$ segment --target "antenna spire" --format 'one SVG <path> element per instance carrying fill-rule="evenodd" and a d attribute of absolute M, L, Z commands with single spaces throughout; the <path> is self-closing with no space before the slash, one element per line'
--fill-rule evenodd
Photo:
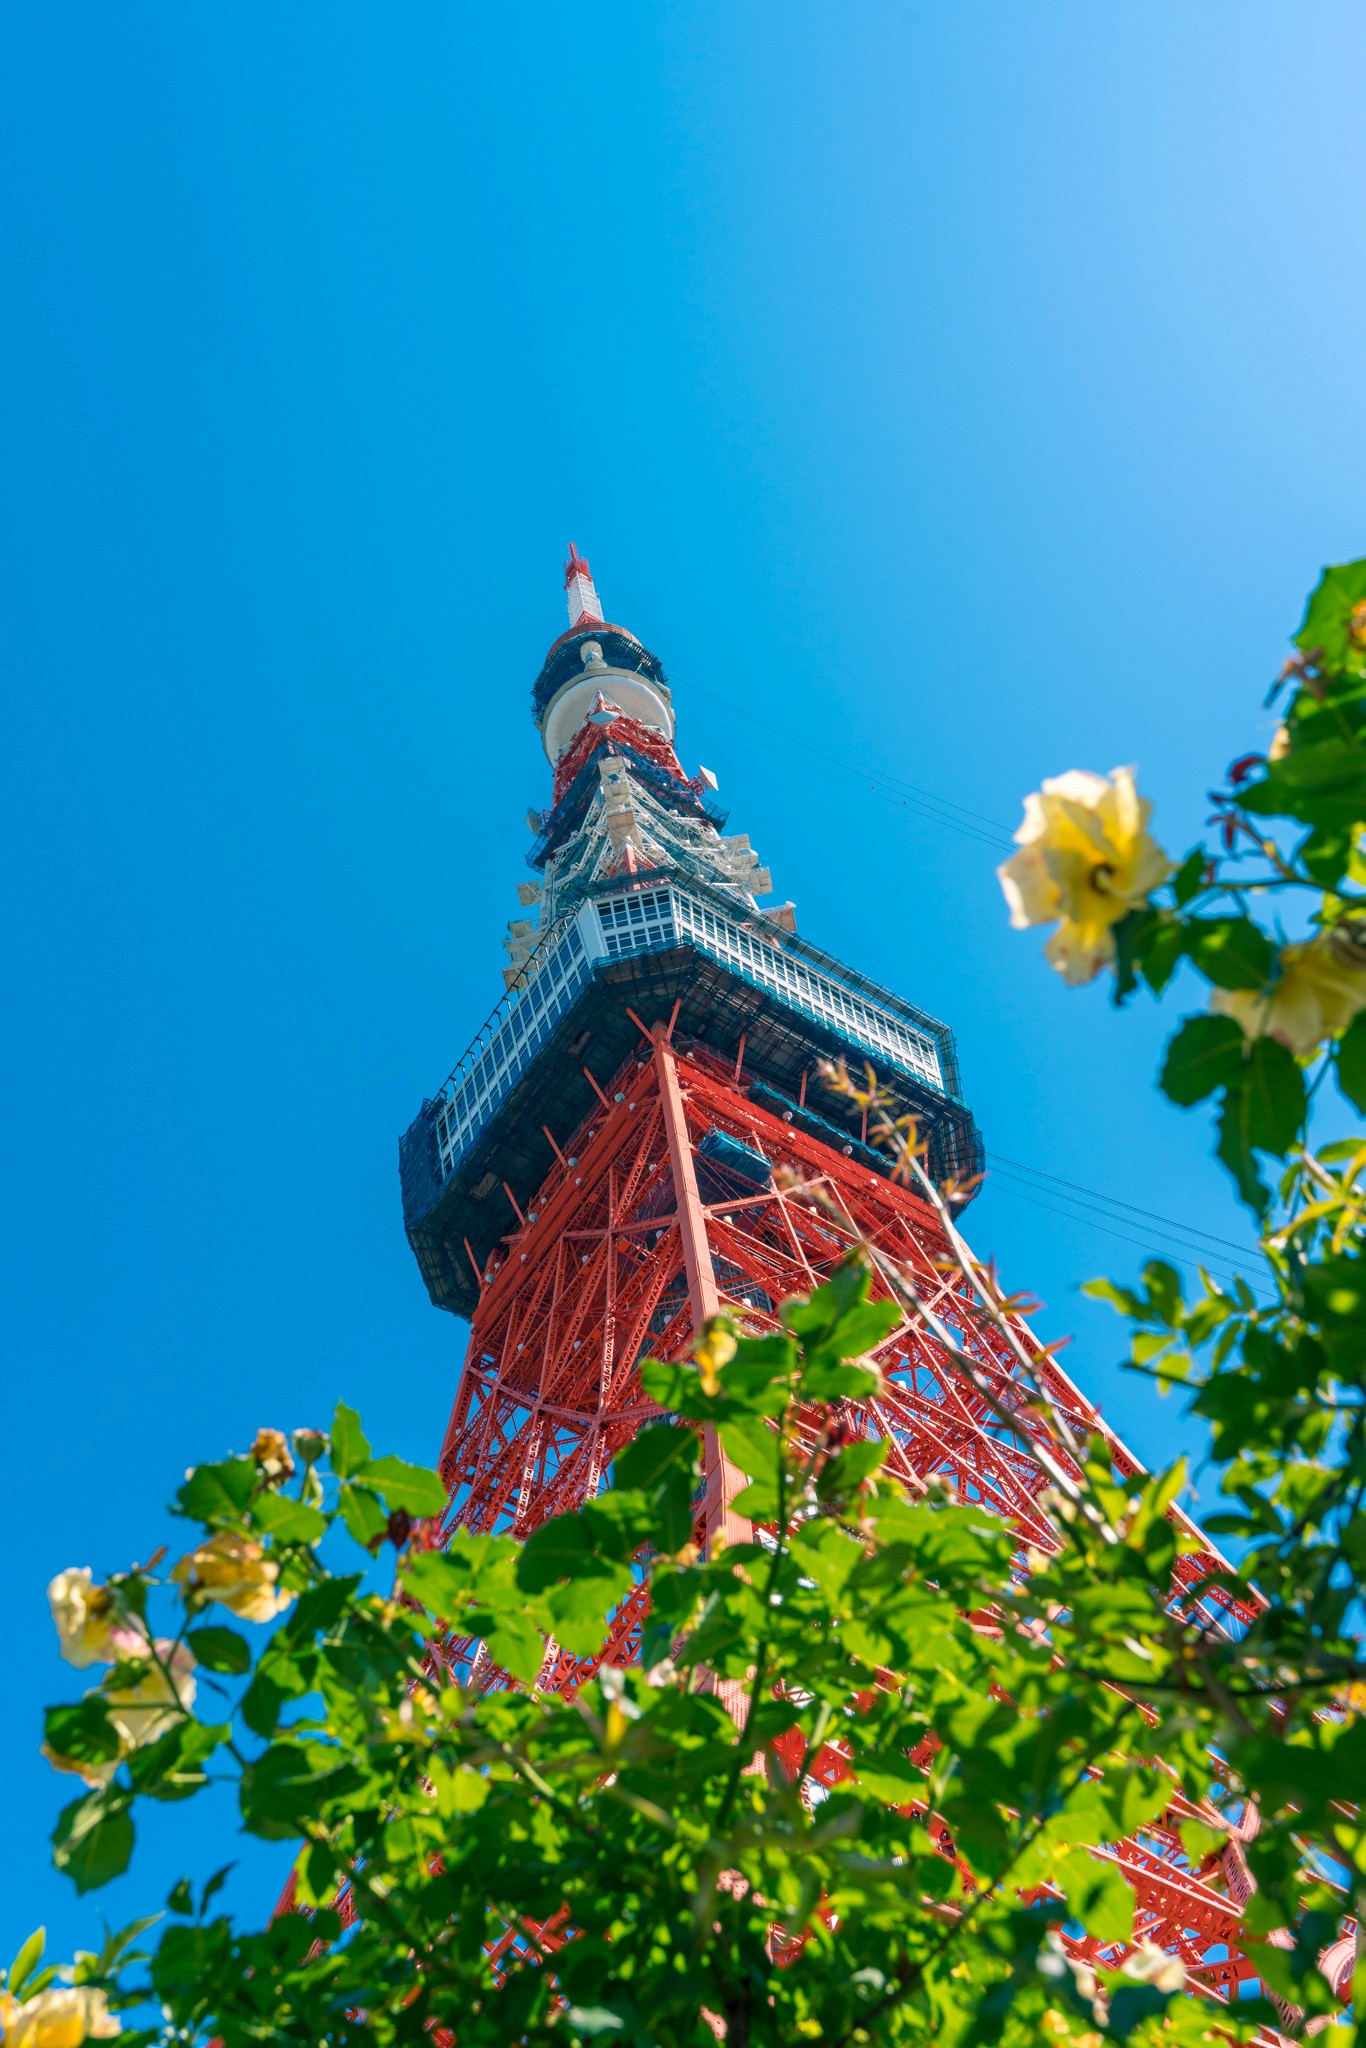
<path fill-rule="evenodd" d="M 564 575 L 564 583 L 571 631 L 576 630 L 583 624 L 601 624 L 605 621 L 602 606 L 594 585 L 588 561 L 579 555 L 575 546 L 571 540 Z"/>

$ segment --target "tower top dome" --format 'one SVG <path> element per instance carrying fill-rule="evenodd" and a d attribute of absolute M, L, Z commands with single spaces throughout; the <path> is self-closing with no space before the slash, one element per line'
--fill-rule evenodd
<path fill-rule="evenodd" d="M 627 715 L 660 732 L 670 743 L 675 732 L 670 693 L 662 663 L 627 629 L 607 622 L 587 561 L 571 542 L 563 576 L 570 627 L 551 646 L 533 689 L 533 711 L 548 759 L 554 763 L 592 712 L 605 680 L 610 679 L 610 697 Z"/>

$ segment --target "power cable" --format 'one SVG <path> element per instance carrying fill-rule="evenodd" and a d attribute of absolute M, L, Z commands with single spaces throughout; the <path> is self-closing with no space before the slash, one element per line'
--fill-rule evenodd
<path fill-rule="evenodd" d="M 993 1152 L 989 1157 L 993 1166 L 1042 1179 L 1071 1194 L 1090 1198 L 1162 1226 L 1166 1230 L 1188 1238 L 1201 1238 L 1245 1258 L 1249 1254 L 1246 1246 L 1105 1194 Z"/>
<path fill-rule="evenodd" d="M 1079 1197 L 1060 1194 L 1051 1201 L 1046 1199 L 1047 1193 L 1030 1184 L 1000 1178 L 998 1169 L 988 1180 L 997 1190 L 1034 1203 L 1071 1220 L 1105 1230 L 1147 1250 L 1150 1256 L 1170 1257 L 1190 1266 L 1202 1265 L 1223 1275 L 1238 1275 L 1250 1281 L 1258 1276 L 1256 1268 L 1226 1253 L 1213 1251 L 1186 1238 L 1161 1228 L 1154 1228 L 1140 1237 L 1120 1228 L 1129 1219 L 1116 1216 L 1101 1204 L 1088 1202 Z"/>
<path fill-rule="evenodd" d="M 1259 1277 L 1245 1246 L 993 1152 L 989 1162 L 997 1175 L 1025 1177 L 1025 1186 L 1012 1186 L 1008 1178 L 997 1178 L 1000 1191 L 1151 1253 L 1152 1243 L 1112 1226 L 1133 1217 L 1154 1227 L 1168 1254 L 1193 1271 L 1201 1264 L 1224 1267 L 1244 1279 Z M 822 743 L 689 681 L 683 686 L 731 714 L 745 718 L 779 741 L 780 747 L 813 758 L 863 786 L 882 801 L 910 811 L 925 822 L 947 828 L 999 850 L 1015 846 L 1007 825 L 887 772 L 850 759 Z M 1035 1180 L 1049 1184 L 1043 1193 L 1058 1192 L 1053 1203 L 1042 1199 Z M 1108 1217 L 1106 1224 L 1095 1220 L 1097 1214 Z M 1072 1205 L 1067 1208 L 1056 1207 L 1057 1200 Z M 1185 1254 L 1169 1249 L 1181 1245 Z"/>
<path fill-rule="evenodd" d="M 866 777 L 874 794 L 897 807 L 912 809 L 929 822 L 941 824 L 975 839 L 1003 849 L 1015 845 L 1007 825 L 891 774 L 883 767 L 876 768 L 851 760 L 825 745 L 718 695 L 691 681 L 683 686 L 728 712 L 747 719 L 791 748 L 799 749 L 863 783 Z"/>
<path fill-rule="evenodd" d="M 1102 1234 L 1152 1254 L 1153 1248 L 1151 1243 L 1097 1221 L 1092 1216 L 1078 1215 L 1073 1211 L 1062 1209 L 1019 1188 L 1000 1182 L 997 1191 L 1007 1194 L 1085 1228 Z M 1184 1255 L 1173 1251 L 1167 1254 L 1173 1261 L 1191 1271 L 1198 1272 L 1201 1266 L 1212 1267 L 1217 1262 Z M 1233 1277 L 1247 1278 L 1235 1269 Z M 1230 1276 L 1225 1273 L 1216 1276 L 1225 1279 Z"/>

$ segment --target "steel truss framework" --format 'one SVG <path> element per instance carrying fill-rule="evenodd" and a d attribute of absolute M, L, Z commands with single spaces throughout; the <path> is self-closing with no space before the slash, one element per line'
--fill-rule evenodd
<path fill-rule="evenodd" d="M 875 1355 L 885 1391 L 847 1412 L 892 1445 L 886 1468 L 915 1493 L 935 1474 L 1009 1521 L 1024 1547 L 1055 1548 L 1038 1447 L 1075 1472 L 1059 1417 L 1077 1438 L 1102 1436 L 1121 1476 L 1143 1469 L 1017 1315 L 1009 1320 L 1053 1412 L 1043 1416 L 1003 1335 L 974 1313 L 933 1209 L 909 1190 L 813 1137 L 747 1095 L 742 1073 L 697 1045 L 674 1046 L 660 1023 L 647 1032 L 552 1169 L 524 1219 L 484 1268 L 462 1377 L 439 1461 L 452 1498 L 447 1527 L 524 1536 L 547 1518 L 574 1508 L 602 1488 L 615 1454 L 657 1411 L 640 1386 L 643 1356 L 684 1357 L 702 1320 L 722 1308 L 755 1333 L 775 1327 L 778 1303 L 819 1283 L 860 1238 L 911 1272 L 918 1290 L 974 1360 L 989 1402 L 920 1323 L 907 1316 Z M 1232 1999 L 1259 1974 L 1240 1947 L 1241 1908 L 1251 1889 L 1242 1847 L 1254 1825 L 1201 1806 L 1197 1817 L 1226 1833 L 1226 1845 L 1193 1868 L 1183 1849 L 1178 1827 L 1197 1813 L 1177 1792 L 1163 1820 L 1098 1853 L 1120 1866 L 1136 1897 L 1135 1935 L 1182 1957 L 1192 1982 Z M 585 1661 L 549 1644 L 540 1684 L 572 1693 L 604 1662 L 623 1664 L 638 1656 L 644 1587 L 622 1604 L 601 1653 Z M 741 1482 L 712 1440 L 706 1445 L 705 1531 L 738 1539 L 749 1532 L 729 1504 Z M 449 1643 L 450 1667 L 470 1683 L 506 1683 L 478 1643 Z M 1250 1615 L 1222 1593 L 1200 1603 L 1208 1625 L 1237 1633 Z M 1218 1557 L 1206 1548 L 1183 1558 L 1173 1598 L 1184 1599 Z M 832 1785 L 848 1766 L 833 1744 L 807 1767 Z M 1113 1967 L 1126 1949 L 1085 1950 Z"/>

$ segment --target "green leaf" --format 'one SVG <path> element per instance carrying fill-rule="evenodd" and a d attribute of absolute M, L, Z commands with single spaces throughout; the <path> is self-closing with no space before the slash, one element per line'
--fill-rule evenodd
<path fill-rule="evenodd" d="M 841 1314 L 821 1346 L 821 1350 L 840 1360 L 861 1357 L 878 1346 L 901 1322 L 901 1311 L 894 1302 L 860 1300 Z"/>
<path fill-rule="evenodd" d="M 1251 919 L 1244 917 L 1196 920 L 1186 925 L 1184 937 L 1185 951 L 1202 974 L 1217 987 L 1230 990 L 1262 988 L 1271 974 L 1274 956 L 1270 939 Z"/>
<path fill-rule="evenodd" d="M 291 1694 L 271 1678 L 268 1671 L 258 1668 L 240 1703 L 240 1711 L 247 1726 L 264 1740 L 274 1736 L 282 1707 Z"/>
<path fill-rule="evenodd" d="M 211 1671 L 240 1676 L 251 1668 L 251 1651 L 247 1641 L 230 1628 L 212 1626 L 188 1631 L 186 1640 L 198 1663 Z"/>
<path fill-rule="evenodd" d="M 295 1743 L 279 1742 L 246 1767 L 238 1791 L 244 1822 L 249 1831 L 269 1840 L 297 1838 L 307 1823 L 319 1821 L 328 1802 L 341 1800 L 361 1782 L 357 1768 L 335 1750 L 316 1748 L 311 1751 Z"/>
<path fill-rule="evenodd" d="M 1137 964 L 1149 986 L 1155 994 L 1161 994 L 1169 982 L 1185 952 L 1186 944 L 1186 929 L 1177 919 L 1162 919 L 1155 927 L 1145 941 Z"/>
<path fill-rule="evenodd" d="M 1348 826 L 1320 827 L 1311 832 L 1298 849 L 1298 859 L 1314 881 L 1327 891 L 1334 890 L 1346 872 L 1353 848 L 1353 833 Z"/>
<path fill-rule="evenodd" d="M 1358 1110 L 1366 1115 L 1366 1010 L 1354 1019 L 1337 1045 L 1336 1054 L 1336 1069 L 1339 1088 Z"/>
<path fill-rule="evenodd" d="M 54 1865 L 71 1877 L 79 1894 L 99 1887 L 121 1875 L 128 1867 L 134 1844 L 134 1827 L 123 1796 L 96 1791 L 68 1806 L 60 1816 L 52 1838 Z"/>
<path fill-rule="evenodd" d="M 333 1469 L 339 1477 L 345 1478 L 355 1473 L 371 1459 L 371 1448 L 363 1432 L 358 1414 L 344 1403 L 338 1403 L 331 1433 L 331 1458 Z"/>
<path fill-rule="evenodd" d="M 856 1782 L 876 1800 L 895 1807 L 904 1806 L 925 1795 L 925 1772 L 913 1765 L 908 1757 L 898 1752 L 884 1754 L 868 1753 L 859 1755 L 856 1765 Z"/>
<path fill-rule="evenodd" d="M 598 1549 L 589 1524 L 580 1513 L 572 1513 L 551 1518 L 534 1531 L 523 1546 L 516 1570 L 517 1584 L 524 1593 L 538 1593 L 560 1580 L 594 1572 L 598 1567 Z"/>
<path fill-rule="evenodd" d="M 1252 1150 L 1247 1102 L 1242 1087 L 1228 1087 L 1219 1114 L 1217 1156 L 1233 1176 L 1241 1198 L 1260 1218 L 1269 1203 L 1269 1192 L 1260 1177 Z"/>
<path fill-rule="evenodd" d="M 193 1915 L 193 1892 L 190 1880 L 186 1877 L 181 1877 L 173 1887 L 167 1898 L 167 1907 L 172 1913 L 188 1917 Z"/>
<path fill-rule="evenodd" d="M 617 1567 L 609 1572 L 576 1579 L 554 1589 L 549 1596 L 548 1604 L 556 1637 L 572 1654 L 588 1656 L 600 1649 L 606 1632 L 607 1618 L 630 1590 L 633 1582 L 631 1573 L 624 1567 Z M 538 1672 L 545 1646 L 537 1634 L 539 1650 L 532 1676 Z"/>
<path fill-rule="evenodd" d="M 1172 886 L 1175 900 L 1178 906 L 1183 908 L 1199 893 L 1208 861 L 1206 850 L 1203 846 L 1197 846 L 1188 853 L 1173 879 Z"/>
<path fill-rule="evenodd" d="M 1183 1107 L 1192 1106 L 1241 1074 L 1247 1044 L 1240 1026 L 1231 1018 L 1210 1015 L 1188 1017 L 1169 1042 L 1159 1084 L 1172 1101 Z"/>
<path fill-rule="evenodd" d="M 514 1614 L 504 1614 L 498 1617 L 497 1625 L 487 1632 L 485 1639 L 490 1656 L 514 1677 L 527 1684 L 533 1683 L 538 1675 L 545 1652 L 545 1644 L 541 1633 L 528 1618 Z"/>
<path fill-rule="evenodd" d="M 315 1544 L 325 1534 L 328 1526 L 328 1518 L 315 1507 L 276 1493 L 267 1492 L 254 1504 L 253 1517 L 257 1529 L 274 1536 L 279 1543 Z"/>
<path fill-rule="evenodd" d="M 1134 1895 L 1116 1867 L 1096 1860 L 1085 1848 L 1072 1848 L 1056 1859 L 1048 1874 L 1065 1892 L 1070 1916 L 1084 1923 L 1087 1932 L 1103 1943 L 1130 1941 L 1133 1934 Z"/>
<path fill-rule="evenodd" d="M 803 1371 L 799 1385 L 803 1399 L 826 1402 L 846 1399 L 867 1399 L 878 1393 L 880 1382 L 878 1373 L 873 1368 L 832 1362 L 821 1356 L 809 1363 Z"/>
<path fill-rule="evenodd" d="M 775 1520 L 779 1512 L 779 1497 L 775 1481 L 770 1478 L 760 1478 L 742 1489 L 735 1497 L 732 1504 L 737 1513 L 756 1523 L 765 1523 Z"/>
<path fill-rule="evenodd" d="M 376 1496 L 367 1489 L 348 1481 L 342 1488 L 339 1504 L 341 1517 L 351 1535 L 363 1547 L 369 1549 L 385 1539 L 388 1528 L 388 1517 Z"/>
<path fill-rule="evenodd" d="M 644 1429 L 617 1453 L 614 1465 L 613 1479 L 615 1487 L 624 1490 L 648 1490 L 676 1460 L 684 1460 L 695 1468 L 698 1456 L 698 1439 L 695 1431 L 670 1423 L 658 1423 Z"/>
<path fill-rule="evenodd" d="M 847 1445 L 826 1461 L 817 1481 L 817 1495 L 824 1501 L 852 1491 L 880 1469 L 891 1447 L 885 1440 L 866 1439 Z"/>
<path fill-rule="evenodd" d="M 449 1494 L 445 1484 L 436 1472 L 393 1456 L 367 1461 L 356 1475 L 384 1498 L 391 1510 L 401 1509 L 415 1516 L 429 1518 L 443 1515 L 448 1504 Z"/>
<path fill-rule="evenodd" d="M 776 1473 L 781 1454 L 779 1438 L 759 1417 L 741 1417 L 720 1424 L 719 1433 L 726 1455 L 747 1477 L 753 1478 Z"/>
<path fill-rule="evenodd" d="M 1326 567 L 1308 602 L 1305 618 L 1294 642 L 1305 654 L 1321 650 L 1331 664 L 1341 665 L 1354 649 L 1348 635 L 1355 606 L 1366 600 L 1366 559 Z"/>
<path fill-rule="evenodd" d="M 639 1372 L 644 1391 L 662 1407 L 671 1409 L 677 1406 L 677 1395 L 697 1382 L 697 1373 L 690 1368 L 653 1358 L 647 1358 L 640 1361 Z"/>
<path fill-rule="evenodd" d="M 231 1732 L 226 1724 L 212 1725 L 190 1719 L 178 1723 L 152 1743 L 137 1749 L 129 1760 L 129 1769 L 136 1792 L 170 1802 L 191 1796 L 208 1782 L 202 1765 Z"/>
<path fill-rule="evenodd" d="M 1137 966 L 1159 921 L 1157 912 L 1147 906 L 1130 911 L 1117 922 L 1112 930 L 1114 945 L 1114 978 L 1112 994 L 1116 1007 L 1121 1007 L 1137 986 Z"/>
<path fill-rule="evenodd" d="M 310 1587 L 301 1595 L 282 1631 L 289 1642 L 296 1645 L 306 1642 L 318 1632 L 330 1630 L 339 1619 L 362 1581 L 362 1574 L 326 1578 Z"/>
<path fill-rule="evenodd" d="M 98 1695 L 92 1695 L 75 1704 L 58 1706 L 47 1710 L 44 1717 L 44 1734 L 46 1742 L 55 1755 L 80 1763 L 106 1763 L 119 1755 L 120 1738 L 109 1717 L 105 1703 Z"/>
<path fill-rule="evenodd" d="M 1139 1299 L 1133 1291 L 1104 1278 L 1098 1278 L 1082 1284 L 1080 1292 L 1087 1297 L 1108 1302 L 1118 1313 L 1127 1318 L 1137 1318 L 1142 1312 Z"/>
<path fill-rule="evenodd" d="M 1153 1984 L 1139 1984 L 1121 1984 L 1112 1994 L 1106 2021 L 1106 2036 L 1120 2042 L 1126 2042 L 1141 2022 L 1165 2013 L 1175 1994 L 1158 1990 Z"/>
<path fill-rule="evenodd" d="M 22 1944 L 9 1971 L 7 1988 L 15 1998 L 22 1998 L 24 1985 L 37 1968 L 45 1947 L 45 1927 L 39 1926 Z"/>
<path fill-rule="evenodd" d="M 654 1490 L 648 1537 L 665 1555 L 672 1555 L 692 1538 L 695 1515 L 693 1502 L 694 1474 L 679 1462 L 670 1467 Z"/>
<path fill-rule="evenodd" d="M 1243 1090 L 1246 1099 L 1248 1136 L 1253 1146 L 1279 1155 L 1287 1152 L 1293 1145 L 1303 1125 L 1308 1108 L 1302 1069 L 1289 1049 L 1272 1037 L 1264 1036 L 1253 1040 Z"/>
<path fill-rule="evenodd" d="M 1241 806 L 1254 815 L 1290 817 L 1317 828 L 1350 830 L 1366 820 L 1366 747 L 1354 737 L 1339 736 L 1299 746 L 1282 760 L 1271 765 L 1265 775 L 1240 793 Z"/>
<path fill-rule="evenodd" d="M 236 1458 L 215 1464 L 202 1465 L 193 1469 L 177 1493 L 179 1512 L 210 1527 L 240 1524 L 259 1479 L 254 1461 L 248 1458 Z"/>

